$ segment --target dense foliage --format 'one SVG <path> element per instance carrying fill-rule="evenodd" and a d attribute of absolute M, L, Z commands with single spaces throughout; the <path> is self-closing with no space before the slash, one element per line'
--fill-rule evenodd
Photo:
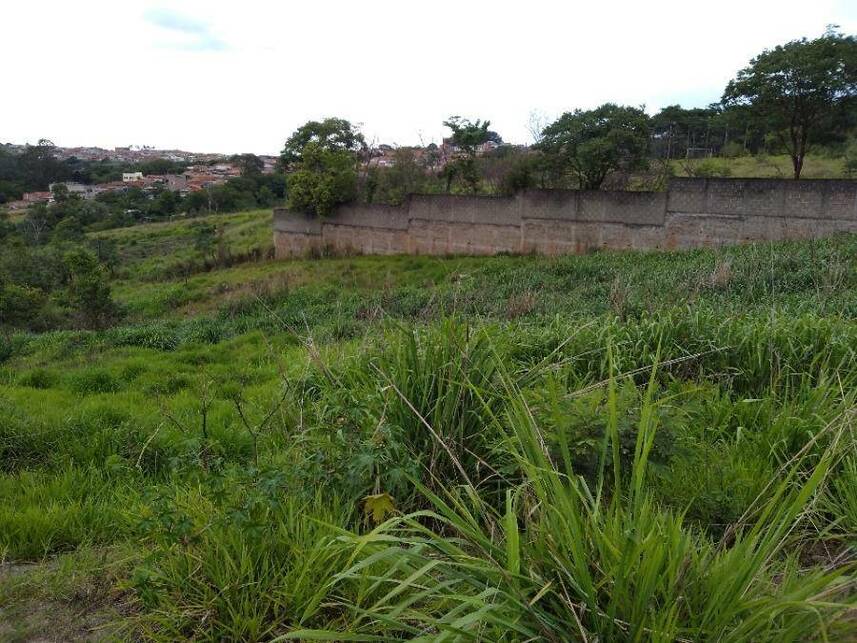
<path fill-rule="evenodd" d="M 857 106 L 857 38 L 830 31 L 821 37 L 813 40 L 802 39 L 778 46 L 759 55 L 729 83 L 724 94 L 724 103 L 747 107 L 746 112 L 751 122 L 769 132 L 792 158 L 794 179 L 800 178 L 804 159 L 812 143 L 824 142 L 843 130 L 843 126 L 854 125 Z"/>
<path fill-rule="evenodd" d="M 642 109 L 606 104 L 593 110 L 587 111 L 578 110 L 564 114 L 555 122 L 545 128 L 537 147 L 548 157 L 551 169 L 560 181 L 568 172 L 574 176 L 579 187 L 583 189 L 598 189 L 611 172 L 622 171 L 628 172 L 645 168 L 648 155 L 648 118 Z"/>
<path fill-rule="evenodd" d="M 325 216 L 330 215 L 336 205 L 353 201 L 357 195 L 357 183 L 356 158 L 352 152 L 344 149 L 329 149 L 315 142 L 310 142 L 303 147 L 299 161 L 288 178 L 288 207 L 292 210 L 312 215 Z"/>
<path fill-rule="evenodd" d="M 358 129 L 345 119 L 337 118 L 328 118 L 321 121 L 309 121 L 297 129 L 288 139 L 281 154 L 281 163 L 286 167 L 293 163 L 301 160 L 305 149 L 308 144 L 314 144 L 317 149 L 324 151 L 342 151 L 356 154 L 366 149 L 365 139 Z"/>

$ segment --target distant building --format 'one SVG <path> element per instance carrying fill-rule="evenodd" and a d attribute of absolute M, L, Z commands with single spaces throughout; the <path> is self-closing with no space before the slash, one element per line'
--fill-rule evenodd
<path fill-rule="evenodd" d="M 53 194 L 55 186 L 64 184 L 70 195 L 76 195 L 83 199 L 88 200 L 94 199 L 101 190 L 97 186 L 84 184 L 75 182 L 65 182 L 61 183 L 53 183 L 49 185 L 49 191 Z"/>
<path fill-rule="evenodd" d="M 48 191 L 39 191 L 35 192 L 29 192 L 23 194 L 22 200 L 29 205 L 40 203 L 46 203 L 52 201 L 52 193 Z"/>
<path fill-rule="evenodd" d="M 142 172 L 124 172 L 122 175 L 122 182 L 128 182 L 141 181 L 145 178 Z"/>

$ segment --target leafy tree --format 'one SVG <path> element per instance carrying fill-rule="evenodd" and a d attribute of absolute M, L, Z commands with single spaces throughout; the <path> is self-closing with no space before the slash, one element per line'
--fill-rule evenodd
<path fill-rule="evenodd" d="M 651 118 L 652 144 L 652 152 L 654 156 L 670 159 L 688 157 L 689 148 L 704 148 L 716 153 L 731 139 L 741 137 L 745 133 L 741 127 L 732 123 L 732 113 L 726 113 L 721 105 L 717 104 L 704 108 L 685 109 L 678 105 L 666 106 Z"/>
<path fill-rule="evenodd" d="M 99 263 L 103 265 L 109 272 L 112 277 L 120 261 L 117 243 L 115 239 L 106 238 L 98 236 L 93 238 L 89 244 Z"/>
<path fill-rule="evenodd" d="M 345 149 L 333 149 L 327 148 L 316 142 L 310 142 L 303 147 L 297 170 L 288 177 L 288 207 L 293 210 L 320 216 L 328 216 L 338 204 L 350 202 L 357 196 L 357 185 L 356 160 L 354 153 Z"/>
<path fill-rule="evenodd" d="M 216 226 L 209 224 L 195 225 L 194 240 L 194 248 L 204 261 L 217 255 L 216 252 L 218 235 L 218 231 Z"/>
<path fill-rule="evenodd" d="M 236 164 L 240 170 L 242 177 L 254 177 L 262 173 L 264 167 L 264 163 L 262 159 L 256 155 L 251 153 L 245 153 L 231 157 L 232 162 Z"/>
<path fill-rule="evenodd" d="M 71 177 L 67 167 L 56 158 L 56 152 L 54 144 L 49 140 L 41 138 L 36 146 L 28 146 L 17 161 L 22 184 L 25 191 L 36 190 L 45 190 L 50 183 L 65 180 Z"/>
<path fill-rule="evenodd" d="M 3 204 L 9 201 L 20 199 L 23 193 L 19 185 L 9 180 L 0 179 L 0 204 Z"/>
<path fill-rule="evenodd" d="M 367 148 L 363 135 L 347 120 L 340 118 L 327 118 L 322 121 L 310 121 L 299 128 L 289 137 L 281 154 L 281 163 L 286 167 L 301 160 L 305 149 L 307 145 L 314 144 L 320 151 L 342 151 L 354 153 L 362 152 Z"/>
<path fill-rule="evenodd" d="M 54 228 L 52 234 L 52 240 L 55 242 L 78 242 L 84 240 L 84 232 L 80 221 L 74 216 L 68 216 L 60 220 Z"/>
<path fill-rule="evenodd" d="M 829 29 L 822 37 L 813 40 L 801 39 L 762 52 L 727 85 L 722 101 L 727 105 L 746 106 L 751 117 L 773 134 L 780 145 L 792 158 L 794 179 L 799 179 L 807 151 L 822 135 L 835 129 L 857 97 L 857 39 Z"/>
<path fill-rule="evenodd" d="M 65 183 L 55 183 L 52 188 L 52 193 L 54 201 L 59 204 L 62 204 L 72 198 L 72 196 L 69 191 Z"/>
<path fill-rule="evenodd" d="M 438 175 L 445 183 L 445 190 L 448 194 L 451 190 L 452 183 L 457 175 L 457 167 L 454 162 L 450 162 L 442 167 Z"/>
<path fill-rule="evenodd" d="M 478 191 L 480 176 L 476 162 L 476 155 L 478 147 L 494 137 L 499 138 L 496 132 L 489 131 L 490 121 L 482 121 L 478 119 L 472 122 L 459 116 L 453 116 L 442 123 L 452 131 L 452 143 L 461 150 L 462 155 L 444 169 L 443 177 L 447 182 L 447 192 L 451 184 L 452 178 L 456 175 L 461 178 L 470 191 L 474 193 Z"/>
<path fill-rule="evenodd" d="M 153 213 L 165 217 L 175 214 L 178 210 L 181 200 L 177 192 L 170 190 L 163 190 L 153 199 Z"/>
<path fill-rule="evenodd" d="M 53 227 L 56 222 L 54 214 L 48 206 L 42 203 L 29 207 L 25 217 L 21 224 L 26 236 L 31 243 L 35 245 L 41 244 L 46 240 L 47 234 Z"/>
<path fill-rule="evenodd" d="M 86 327 L 93 328 L 103 328 L 116 316 L 118 309 L 112 298 L 109 284 L 104 270 L 94 253 L 84 248 L 80 248 L 69 252 L 64 257 L 64 263 L 67 275 L 67 300 L 69 305 Z"/>
<path fill-rule="evenodd" d="M 453 116 L 443 122 L 443 125 L 449 128 L 452 132 L 452 142 L 466 154 L 471 154 L 475 155 L 477 147 L 489 140 L 490 135 L 498 136 L 493 132 L 489 132 L 490 121 L 482 121 L 478 119 L 474 122 L 472 122 L 459 116 Z"/>
<path fill-rule="evenodd" d="M 506 159 L 499 180 L 498 192 L 505 195 L 513 195 L 519 192 L 533 188 L 537 186 L 538 168 L 540 157 L 529 154 L 523 154 Z"/>
<path fill-rule="evenodd" d="M 598 190 L 609 174 L 616 171 L 628 171 L 646 168 L 649 137 L 649 119 L 642 109 L 607 103 L 593 110 L 568 112 L 544 129 L 542 139 L 535 147 L 543 152 L 558 174 L 563 175 L 571 173 L 581 189 Z"/>
<path fill-rule="evenodd" d="M 393 154 L 394 164 L 389 168 L 374 168 L 367 179 L 366 194 L 367 202 L 375 201 L 397 205 L 402 203 L 409 194 L 417 193 L 426 190 L 427 178 L 425 168 L 419 163 L 414 148 L 398 148 Z"/>
<path fill-rule="evenodd" d="M 11 283 L 0 283 L 0 326 L 8 328 L 20 328 L 29 326 L 37 319 L 46 301 L 45 293 L 38 288 Z"/>
<path fill-rule="evenodd" d="M 266 185 L 262 185 L 257 192 L 256 195 L 257 205 L 264 207 L 269 207 L 273 205 L 275 201 L 275 197 L 273 191 Z"/>

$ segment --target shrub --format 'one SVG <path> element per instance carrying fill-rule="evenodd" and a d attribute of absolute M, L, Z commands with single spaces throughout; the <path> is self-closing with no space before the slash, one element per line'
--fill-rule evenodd
<path fill-rule="evenodd" d="M 141 526 L 153 551 L 149 558 L 134 570 L 129 583 L 141 605 L 149 612 L 141 617 L 143 630 L 164 641 L 194 637 L 209 640 L 270 640 L 294 627 L 324 624 L 337 619 L 325 602 L 336 574 L 345 564 L 345 552 L 335 539 L 348 514 L 336 500 L 304 499 L 286 491 L 276 473 L 270 472 L 255 480 L 233 475 L 228 478 L 211 480 L 207 486 L 214 492 L 171 490 L 153 498 L 144 514 Z"/>
<path fill-rule="evenodd" d="M 48 369 L 37 368 L 22 374 L 18 379 L 18 385 L 38 389 L 47 389 L 55 386 L 59 379 L 56 372 Z"/>
<path fill-rule="evenodd" d="M 337 205 L 355 200 L 357 193 L 357 174 L 355 168 L 355 157 L 350 151 L 324 149 L 313 143 L 309 143 L 304 148 L 302 157 L 297 170 L 288 176 L 288 207 L 292 210 L 318 216 L 329 216 Z"/>
<path fill-rule="evenodd" d="M 105 369 L 96 367 L 89 367 L 74 373 L 69 379 L 69 383 L 71 390 L 84 395 L 92 394 L 117 392 L 120 388 L 120 383 L 116 377 L 109 371 Z"/>
<path fill-rule="evenodd" d="M 70 307 L 87 328 L 104 328 L 118 315 L 119 309 L 113 300 L 104 270 L 93 253 L 87 250 L 81 249 L 66 253 L 64 261 L 68 276 L 67 296 Z"/>

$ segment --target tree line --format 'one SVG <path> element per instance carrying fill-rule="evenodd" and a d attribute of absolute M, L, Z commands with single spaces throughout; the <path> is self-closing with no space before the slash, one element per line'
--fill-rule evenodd
<path fill-rule="evenodd" d="M 608 103 L 589 110 L 578 109 L 564 113 L 552 123 L 534 128 L 535 144 L 528 149 L 502 145 L 489 154 L 476 154 L 479 147 L 496 136 L 487 120 L 469 120 L 455 115 L 445 121 L 455 153 L 434 172 L 438 147 L 396 150 L 393 167 L 373 167 L 367 162 L 372 154 L 359 130 L 345 119 L 333 118 L 305 123 L 287 140 L 280 159 L 288 174 L 288 206 L 295 210 L 323 216 L 329 214 L 337 204 L 357 200 L 396 203 L 412 192 L 512 193 L 527 188 L 564 188 L 599 189 L 613 177 L 647 169 L 653 162 L 713 155 L 734 156 L 764 152 L 789 155 L 794 179 L 800 179 L 807 153 L 817 148 L 844 147 L 849 141 L 847 168 L 857 172 L 857 144 L 853 136 L 857 126 L 857 38 L 830 28 L 820 38 L 795 40 L 760 53 L 727 84 L 720 102 L 704 108 L 685 109 L 678 105 L 667 106 L 651 117 L 640 107 Z"/>

